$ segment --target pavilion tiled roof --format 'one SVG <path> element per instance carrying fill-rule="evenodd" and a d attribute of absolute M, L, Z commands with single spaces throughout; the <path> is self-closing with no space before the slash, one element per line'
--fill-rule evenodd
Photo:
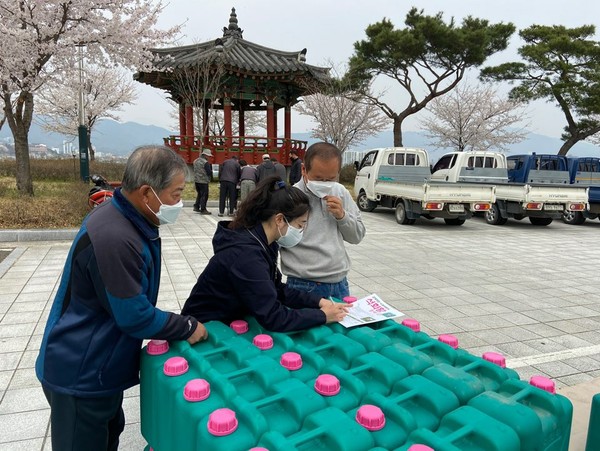
<path fill-rule="evenodd" d="M 329 69 L 306 64 L 306 49 L 293 52 L 287 52 L 266 47 L 243 39 L 243 31 L 238 27 L 235 8 L 232 9 L 229 26 L 224 28 L 223 37 L 212 41 L 184 46 L 168 48 L 152 49 L 153 53 L 158 56 L 158 60 L 155 64 L 156 71 L 169 70 L 194 66 L 203 61 L 210 61 L 218 57 L 224 65 L 226 69 L 243 75 L 265 77 L 273 76 L 274 77 L 304 74 L 309 75 L 319 81 L 326 81 L 329 77 Z"/>

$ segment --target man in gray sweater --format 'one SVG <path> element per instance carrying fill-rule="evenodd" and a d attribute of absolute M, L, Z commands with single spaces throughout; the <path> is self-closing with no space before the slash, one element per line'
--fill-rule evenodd
<path fill-rule="evenodd" d="M 302 239 L 299 244 L 292 248 L 280 248 L 282 272 L 287 275 L 287 283 L 290 287 L 319 294 L 325 298 L 331 296 L 341 299 L 349 294 L 347 275 L 350 269 L 350 260 L 343 243 L 358 244 L 367 233 L 359 211 L 351 195 L 344 186 L 336 182 L 341 168 L 341 152 L 332 144 L 320 142 L 310 146 L 306 152 L 300 181 L 294 185 L 308 195 L 311 206 L 307 225 L 304 230 Z"/>

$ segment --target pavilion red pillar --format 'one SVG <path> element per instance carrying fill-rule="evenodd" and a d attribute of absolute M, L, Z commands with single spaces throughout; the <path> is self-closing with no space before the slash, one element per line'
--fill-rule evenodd
<path fill-rule="evenodd" d="M 182 136 L 186 135 L 186 117 L 185 108 L 184 106 L 181 102 L 179 105 L 179 135 Z"/>
<path fill-rule="evenodd" d="M 291 105 L 286 105 L 284 109 L 284 138 L 285 142 L 284 146 L 285 152 L 285 157 L 286 161 L 289 161 L 289 152 L 291 149 Z"/>
<path fill-rule="evenodd" d="M 243 104 L 241 103 L 240 102 L 239 117 L 239 134 L 240 138 L 245 136 L 245 112 L 243 108 Z"/>
<path fill-rule="evenodd" d="M 268 147 L 271 148 L 273 147 L 273 140 L 276 136 L 275 125 L 274 106 L 274 102 L 271 100 L 267 100 L 267 111 L 266 109 L 267 116 L 267 129 Z"/>
<path fill-rule="evenodd" d="M 193 142 L 194 129 L 193 112 L 193 107 L 189 105 L 185 107 L 186 127 L 186 145 L 191 146 Z"/>
<path fill-rule="evenodd" d="M 231 99 L 228 97 L 224 97 L 224 125 L 226 141 L 226 147 L 230 146 L 232 142 L 232 112 Z"/>
<path fill-rule="evenodd" d="M 203 143 L 205 145 L 209 145 L 209 106 L 206 102 L 203 106 L 203 129 L 202 127 Z"/>

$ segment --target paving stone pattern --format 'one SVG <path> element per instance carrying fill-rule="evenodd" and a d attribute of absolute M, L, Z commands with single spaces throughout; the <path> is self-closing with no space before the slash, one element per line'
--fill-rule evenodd
<path fill-rule="evenodd" d="M 474 218 L 460 227 L 447 226 L 440 220 L 420 220 L 413 226 L 397 225 L 391 209 L 363 214 L 368 234 L 362 244 L 346 246 L 354 265 L 349 277 L 351 294 L 360 297 L 374 292 L 406 314 L 420 321 L 424 332 L 434 336 L 447 332 L 458 337 L 460 346 L 477 356 L 488 350 L 504 353 L 508 366 L 515 368 L 524 380 L 537 373 L 552 378 L 559 389 L 586 383 L 600 376 L 600 246 L 598 239 L 600 221 L 589 221 L 581 226 L 569 226 L 557 221 L 547 227 L 532 226 L 528 221 L 509 221 L 505 226 L 489 226 L 481 218 Z M 0 264 L 0 451 L 50 450 L 49 410 L 34 371 L 34 364 L 48 313 L 70 245 L 70 241 L 24 241 L 20 239 L 0 246 L 14 249 Z M 190 206 L 182 213 L 178 224 L 162 228 L 163 262 L 159 308 L 178 312 L 212 253 L 212 237 L 218 217 L 194 214 Z M 127 425 L 122 437 L 121 450 L 142 449 L 145 443 L 140 433 L 139 392 L 137 387 L 127 391 L 124 404 Z M 48 239 L 57 239 L 54 232 Z"/>

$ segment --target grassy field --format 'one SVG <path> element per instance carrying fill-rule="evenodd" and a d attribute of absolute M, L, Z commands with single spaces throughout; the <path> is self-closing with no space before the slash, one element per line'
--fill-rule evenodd
<path fill-rule="evenodd" d="M 22 196 L 17 192 L 15 176 L 16 172 L 14 160 L 0 160 L 0 229 L 71 228 L 79 227 L 82 220 L 88 212 L 88 194 L 92 184 L 85 184 L 79 180 L 78 164 L 75 168 L 72 160 L 31 160 L 31 169 L 35 196 Z M 121 181 L 124 163 L 97 162 L 90 162 L 90 174 L 100 174 L 110 181 Z M 197 197 L 193 183 L 186 183 L 183 199 L 193 201 Z M 213 182 L 209 189 L 209 199 L 214 200 L 218 199 L 219 191 L 218 182 Z M 353 174 L 348 174 L 343 183 L 352 191 Z"/>

